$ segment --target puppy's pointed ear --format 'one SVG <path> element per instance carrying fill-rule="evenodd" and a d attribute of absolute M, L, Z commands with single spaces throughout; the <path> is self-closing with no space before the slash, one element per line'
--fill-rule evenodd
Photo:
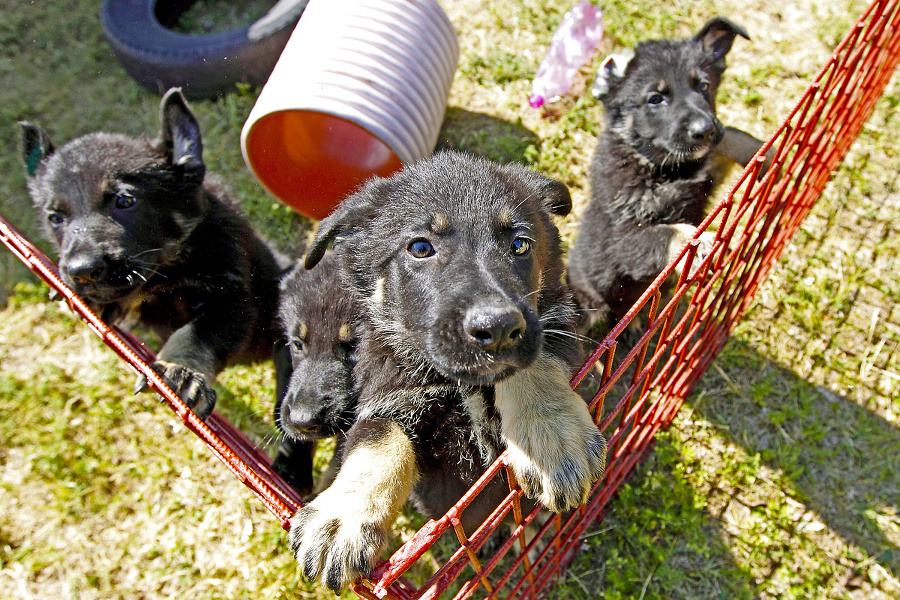
<path fill-rule="evenodd" d="M 304 263 L 305 269 L 311 269 L 321 260 L 330 244 L 356 227 L 370 217 L 373 209 L 373 198 L 377 197 L 376 191 L 379 178 L 372 179 L 360 190 L 343 200 L 333 212 L 319 223 L 317 232 L 308 249 Z"/>
<path fill-rule="evenodd" d="M 37 125 L 26 121 L 17 122 L 20 126 L 21 140 L 21 159 L 26 171 L 27 176 L 30 178 L 34 177 L 41 162 L 55 151 L 55 148 L 46 132 Z"/>
<path fill-rule="evenodd" d="M 559 216 L 566 216 L 572 211 L 572 201 L 570 193 L 566 185 L 559 181 L 550 178 L 546 178 L 543 201 L 546 208 L 553 214 Z"/>
<path fill-rule="evenodd" d="M 633 54 L 612 54 L 606 57 L 601 64 L 595 76 L 591 89 L 591 93 L 596 99 L 601 99 L 609 93 L 611 89 L 621 82 L 624 77 L 627 66 L 634 55 Z"/>
<path fill-rule="evenodd" d="M 709 54 L 712 64 L 720 70 L 725 70 L 724 58 L 730 50 L 737 34 L 749 40 L 749 35 L 743 28 L 722 17 L 714 17 L 694 36 L 694 40 L 699 41 L 703 44 L 704 50 Z"/>
<path fill-rule="evenodd" d="M 160 114 L 161 132 L 158 144 L 161 150 L 166 153 L 171 164 L 182 168 L 186 171 L 203 173 L 205 169 L 202 157 L 202 143 L 199 124 L 188 106 L 180 88 L 171 88 L 163 97 L 160 104 Z"/>

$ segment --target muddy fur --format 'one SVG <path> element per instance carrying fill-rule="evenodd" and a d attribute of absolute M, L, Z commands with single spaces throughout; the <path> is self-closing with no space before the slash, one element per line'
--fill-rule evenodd
<path fill-rule="evenodd" d="M 316 440 L 337 436 L 338 442 L 332 464 L 317 484 L 316 493 L 326 488 L 336 473 L 344 435 L 354 421 L 358 392 L 352 372 L 357 352 L 357 311 L 338 273 L 336 256 L 329 250 L 315 268 L 308 271 L 303 264 L 297 264 L 282 282 L 279 304 L 279 318 L 290 355 L 289 379 L 277 398 L 274 420 L 285 436 L 273 467 L 298 490 L 310 491 L 313 476 L 307 469 L 310 451 Z"/>
<path fill-rule="evenodd" d="M 696 231 L 703 218 L 710 193 L 721 180 L 730 159 L 746 164 L 763 143 L 743 131 L 722 126 L 715 114 L 715 95 L 735 36 L 749 37 L 742 28 L 722 18 L 713 18 L 693 38 L 653 40 L 640 43 L 631 57 L 612 56 L 601 65 L 595 87 L 605 107 L 605 129 L 599 137 L 590 172 L 591 199 L 581 219 L 579 232 L 568 257 L 568 280 L 573 288 L 582 315 L 581 330 L 587 330 L 600 321 L 612 325 L 622 317 Z M 712 248 L 713 232 L 703 232 L 693 269 Z"/>
<path fill-rule="evenodd" d="M 22 158 L 32 199 L 43 216 L 47 236 L 57 247 L 60 273 L 63 280 L 106 322 L 129 328 L 140 325 L 154 331 L 164 343 L 153 366 L 180 397 L 203 419 L 212 411 L 217 397 L 213 386 L 217 373 L 231 362 L 271 359 L 277 330 L 275 319 L 279 277 L 282 269 L 274 253 L 255 234 L 222 185 L 206 174 L 199 126 L 179 90 L 169 90 L 160 103 L 161 136 L 154 141 L 101 132 L 85 135 L 56 149 L 40 126 L 22 122 Z"/>
<path fill-rule="evenodd" d="M 564 185 L 517 165 L 502 165 L 460 153 L 444 153 L 407 167 L 389 179 L 374 178 L 322 222 L 305 262 L 312 269 L 333 241 L 344 283 L 361 309 L 358 355 L 354 375 L 361 385 L 356 420 L 348 432 L 342 466 L 332 486 L 299 511 L 292 521 L 289 540 L 305 575 L 335 590 L 370 572 L 399 509 L 408 496 L 419 511 L 432 519 L 444 514 L 507 446 L 513 454 L 511 465 L 527 494 L 560 512 L 581 503 L 605 467 L 605 441 L 594 424 L 584 401 L 568 387 L 568 377 L 580 363 L 579 345 L 574 336 L 575 315 L 569 289 L 563 284 L 560 239 L 551 215 L 566 215 L 572 202 Z M 460 517 L 470 533 L 508 492 L 505 481 L 494 481 Z"/>

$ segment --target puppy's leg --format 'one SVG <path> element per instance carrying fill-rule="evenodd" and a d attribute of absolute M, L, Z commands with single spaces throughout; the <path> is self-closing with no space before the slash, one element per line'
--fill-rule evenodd
<path fill-rule="evenodd" d="M 218 397 L 214 388 L 216 371 L 214 359 L 211 352 L 196 342 L 188 331 L 189 325 L 176 331 L 167 341 L 157 356 L 157 360 L 149 365 L 183 401 L 202 419 L 206 419 L 214 408 Z M 146 377 L 142 374 L 137 377 L 134 392 L 138 393 L 148 389 Z"/>
<path fill-rule="evenodd" d="M 241 297 L 242 291 L 236 289 L 224 289 L 220 295 L 229 302 L 225 303 L 211 301 L 204 304 L 202 314 L 173 333 L 165 343 L 151 366 L 201 419 L 205 419 L 214 409 L 217 397 L 214 388 L 216 375 L 225 364 L 230 354 L 248 338 L 248 326 L 255 318 L 255 309 L 249 305 L 250 299 Z M 141 391 L 147 383 L 139 376 L 136 391 Z"/>
<path fill-rule="evenodd" d="M 175 331 L 166 342 L 158 354 L 157 359 L 151 366 L 201 419 L 206 419 L 215 407 L 217 396 L 214 387 L 218 364 L 222 361 L 215 356 L 214 350 L 210 348 L 207 338 L 216 339 L 210 331 L 203 334 L 193 322 Z"/>
<path fill-rule="evenodd" d="M 743 166 L 747 165 L 753 157 L 765 143 L 748 133 L 733 127 L 725 127 L 723 138 L 716 149 L 719 154 Z M 766 155 L 766 161 L 760 171 L 760 176 L 764 175 L 768 169 L 772 161 L 774 154 L 774 150 L 770 148 Z"/>
<path fill-rule="evenodd" d="M 270 467 L 278 474 L 302 496 L 309 494 L 313 487 L 313 476 L 312 469 L 315 446 L 313 442 L 285 438 L 279 444 L 276 455 Z"/>
<path fill-rule="evenodd" d="M 360 576 L 368 576 L 385 542 L 388 531 L 408 497 L 418 476 L 414 447 L 411 441 L 397 424 L 387 418 L 356 422 L 350 432 L 342 464 L 333 483 L 310 503 L 299 510 L 292 519 L 289 537 L 295 557 L 308 580 L 318 579 L 331 590 L 338 591 Z"/>
<path fill-rule="evenodd" d="M 525 494 L 536 499 L 554 512 L 562 512 L 584 502 L 594 481 L 601 477 L 605 469 L 606 453 L 606 441 L 595 425 L 584 400 L 571 389 L 564 363 L 543 351 L 531 367 L 519 371 L 495 386 L 495 404 L 501 416 L 502 432 L 508 445 L 510 465 Z"/>

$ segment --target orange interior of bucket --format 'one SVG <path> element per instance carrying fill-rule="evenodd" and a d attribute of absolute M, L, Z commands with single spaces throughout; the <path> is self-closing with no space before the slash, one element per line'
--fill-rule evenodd
<path fill-rule="evenodd" d="M 246 136 L 246 154 L 252 168 L 263 185 L 275 196 L 301 214 L 318 220 L 328 215 L 340 201 L 372 175 L 387 176 L 402 168 L 402 162 L 389 146 L 367 130 L 347 120 L 314 111 L 289 110 L 270 114 L 258 119 Z"/>

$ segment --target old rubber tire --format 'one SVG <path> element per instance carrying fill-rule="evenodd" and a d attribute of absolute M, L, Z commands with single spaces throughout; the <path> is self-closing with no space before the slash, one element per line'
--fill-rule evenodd
<path fill-rule="evenodd" d="M 101 15 L 104 32 L 119 62 L 136 81 L 150 90 L 161 93 L 172 87 L 182 87 L 186 96 L 193 98 L 214 98 L 235 89 L 237 83 L 261 85 L 266 81 L 309 0 L 280 0 L 269 12 L 256 22 L 227 31 L 205 35 L 182 34 L 169 29 L 196 0 L 104 0 Z"/>

